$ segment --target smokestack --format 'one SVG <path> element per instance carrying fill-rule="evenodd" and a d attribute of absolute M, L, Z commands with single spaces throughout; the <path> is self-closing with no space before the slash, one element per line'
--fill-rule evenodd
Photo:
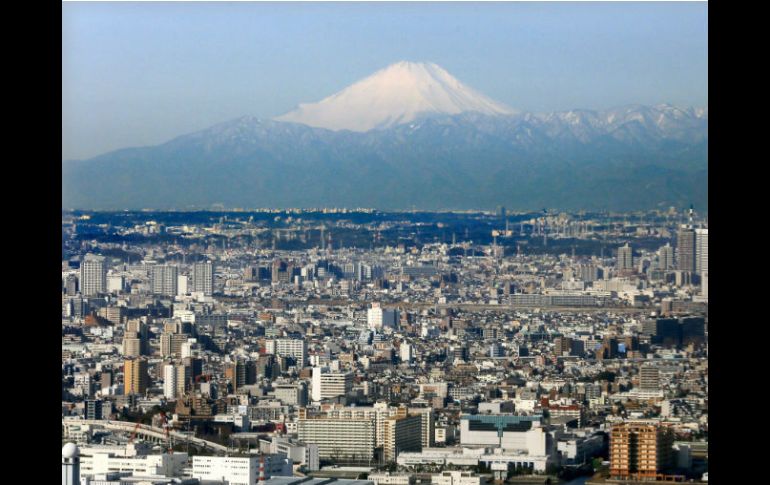
<path fill-rule="evenodd" d="M 260 454 L 259 469 L 259 476 L 258 481 L 260 482 L 264 482 L 265 480 L 264 465 L 264 456 Z"/>

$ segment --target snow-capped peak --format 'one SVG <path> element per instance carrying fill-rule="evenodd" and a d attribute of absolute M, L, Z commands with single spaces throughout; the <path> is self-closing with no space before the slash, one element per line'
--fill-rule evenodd
<path fill-rule="evenodd" d="M 297 109 L 276 118 L 276 120 L 300 123 L 311 126 L 336 130 L 366 131 L 410 122 L 423 114 L 456 114 L 466 112 L 478 112 L 489 115 L 514 115 L 515 111 L 491 99 L 463 84 L 438 65 L 431 63 L 420 63 L 403 61 L 391 65 L 316 103 L 299 105 Z"/>

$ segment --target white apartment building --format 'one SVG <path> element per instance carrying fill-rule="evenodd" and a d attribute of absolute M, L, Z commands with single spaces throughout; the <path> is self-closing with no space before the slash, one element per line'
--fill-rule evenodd
<path fill-rule="evenodd" d="M 274 397 L 286 405 L 305 406 L 307 405 L 307 392 L 306 385 L 304 382 L 285 384 L 274 384 Z"/>
<path fill-rule="evenodd" d="M 176 297 L 178 289 L 178 267 L 169 265 L 156 265 L 152 267 L 151 278 L 152 292 L 153 294 Z"/>
<path fill-rule="evenodd" d="M 81 476 L 103 474 L 115 472 L 129 472 L 135 475 L 156 475 L 166 477 L 178 477 L 182 475 L 184 469 L 187 465 L 188 457 L 187 453 L 182 452 L 150 454 L 137 453 L 137 449 L 129 445 L 125 447 L 84 447 L 81 451 Z"/>
<path fill-rule="evenodd" d="M 388 472 L 378 472 L 369 474 L 368 479 L 375 483 L 373 485 L 415 485 L 416 480 L 414 475 L 406 473 L 394 473 L 392 474 Z"/>
<path fill-rule="evenodd" d="M 172 364 L 168 364 L 163 367 L 163 392 L 167 399 L 175 399 L 177 396 L 177 388 L 178 388 L 176 367 Z"/>
<path fill-rule="evenodd" d="M 403 342 L 402 342 L 399 348 L 400 359 L 404 363 L 411 363 L 413 358 L 412 346 Z"/>
<path fill-rule="evenodd" d="M 125 277 L 120 274 L 113 274 L 106 277 L 107 292 L 112 293 L 118 293 L 124 291 L 126 286 L 125 283 Z"/>
<path fill-rule="evenodd" d="M 479 476 L 474 473 L 465 471 L 446 471 L 439 474 L 431 475 L 431 485 L 482 485 L 486 484 L 486 478 L 482 476 Z"/>
<path fill-rule="evenodd" d="M 298 368 L 302 368 L 306 366 L 308 361 L 307 346 L 307 341 L 303 339 L 268 339 L 265 344 L 266 353 L 281 356 L 288 356 L 294 358 Z"/>
<path fill-rule="evenodd" d="M 298 438 L 301 442 L 318 445 L 318 454 L 321 459 L 368 461 L 374 458 L 376 428 L 374 419 L 340 419 L 313 418 L 309 419 L 298 419 Z"/>
<path fill-rule="evenodd" d="M 292 476 L 292 460 L 284 455 L 255 455 L 242 457 L 228 456 L 193 456 L 192 477 L 201 480 L 211 480 L 219 483 L 223 480 L 229 485 L 252 485 L 258 482 L 261 460 L 264 467 L 264 478 L 268 479 L 273 476 Z"/>
<path fill-rule="evenodd" d="M 339 372 L 329 372 L 326 368 L 314 367 L 312 377 L 312 401 L 319 401 L 345 395 L 352 390 L 352 381 L 353 377 L 351 373 Z"/>
<path fill-rule="evenodd" d="M 107 261 L 105 257 L 92 254 L 87 254 L 81 264 L 80 269 L 80 290 L 82 295 L 87 296 L 95 295 L 101 293 L 105 293 L 107 286 Z"/>
<path fill-rule="evenodd" d="M 373 303 L 371 308 L 367 310 L 367 322 L 370 329 L 377 330 L 387 327 L 395 328 L 397 326 L 398 318 L 398 312 L 395 310 L 387 310 L 382 308 L 379 303 Z"/>
<path fill-rule="evenodd" d="M 192 286 L 191 291 L 195 293 L 202 293 L 206 296 L 212 296 L 213 290 L 214 277 L 213 266 L 211 262 L 204 262 L 202 263 L 194 263 L 192 270 Z"/>
<path fill-rule="evenodd" d="M 702 275 L 708 272 L 708 228 L 699 228 L 695 229 L 696 241 L 695 255 L 696 261 L 696 273 Z"/>
<path fill-rule="evenodd" d="M 177 296 L 183 296 L 189 294 L 189 275 L 177 275 Z"/>

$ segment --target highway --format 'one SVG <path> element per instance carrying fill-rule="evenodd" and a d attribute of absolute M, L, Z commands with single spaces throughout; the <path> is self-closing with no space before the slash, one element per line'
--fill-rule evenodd
<path fill-rule="evenodd" d="M 208 441 L 173 430 L 169 430 L 169 436 L 171 439 L 172 443 L 184 443 L 188 442 L 196 446 L 218 452 L 225 452 L 229 449 L 223 445 Z M 66 420 L 67 422 L 81 424 L 85 424 L 110 430 L 127 432 L 129 434 L 133 433 L 137 424 L 125 421 L 103 420 Z M 137 430 L 137 435 L 152 438 L 163 442 L 166 438 L 165 429 L 140 424 Z M 63 418 L 62 423 L 66 422 Z"/>

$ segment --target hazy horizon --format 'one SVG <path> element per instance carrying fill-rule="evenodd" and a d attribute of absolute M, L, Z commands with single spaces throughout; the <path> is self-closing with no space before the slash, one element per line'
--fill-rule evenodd
<path fill-rule="evenodd" d="M 541 112 L 607 108 L 631 104 L 653 105 L 667 103 L 683 107 L 708 107 L 707 3 L 480 3 L 377 4 L 297 3 L 64 3 L 63 10 L 62 92 L 62 160 L 88 158 L 119 148 L 152 145 L 244 115 L 272 118 L 294 109 L 298 104 L 316 102 L 397 61 L 434 62 L 471 87 L 497 101 L 521 111 Z"/>

